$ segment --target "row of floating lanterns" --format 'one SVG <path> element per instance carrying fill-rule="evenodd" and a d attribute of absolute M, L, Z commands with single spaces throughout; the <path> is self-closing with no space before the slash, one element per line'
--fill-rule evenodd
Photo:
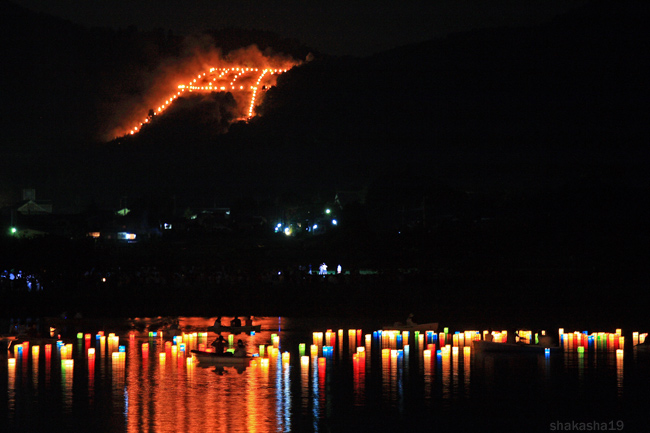
<path fill-rule="evenodd" d="M 489 332 L 472 330 L 450 333 L 447 327 L 443 332 L 437 333 L 433 331 L 413 332 L 418 351 L 423 357 L 457 355 L 462 351 L 465 355 L 471 351 L 471 345 L 473 341 L 485 340 Z M 365 358 L 370 351 L 373 339 L 379 344 L 383 359 L 386 353 L 392 358 L 399 358 L 410 353 L 410 331 L 375 331 L 371 334 L 363 334 L 361 329 L 348 329 L 349 346 L 353 359 Z M 625 347 L 625 339 L 620 328 L 613 333 L 605 332 L 594 332 L 590 334 L 586 331 L 566 333 L 562 327 L 558 331 L 561 347 L 566 351 L 614 351 L 619 355 Z M 312 359 L 332 359 L 338 343 L 338 349 L 342 351 L 344 330 L 340 328 L 337 333 L 329 329 L 325 332 L 313 332 L 313 341 L 309 348 L 309 355 L 305 343 L 299 343 L 299 353 L 301 364 Z M 175 358 L 181 355 L 188 358 L 192 349 L 211 351 L 215 350 L 207 346 L 208 332 L 198 333 L 194 332 L 172 337 L 172 341 L 167 341 L 159 355 L 162 361 L 169 355 Z M 113 333 L 106 336 L 101 331 L 94 336 L 98 347 L 90 347 L 93 335 L 78 333 L 77 340 L 85 342 L 85 352 L 89 359 L 94 359 L 97 353 L 102 357 L 106 352 L 115 359 L 125 359 L 125 346 L 120 345 L 119 337 Z M 259 345 L 259 353 L 255 356 L 261 359 L 280 359 L 284 362 L 290 361 L 290 353 L 286 351 L 280 355 L 280 337 L 272 333 L 270 345 Z M 41 352 L 40 345 L 30 346 L 30 341 L 13 345 L 13 358 L 9 358 L 9 363 L 15 363 L 17 359 L 26 359 L 31 354 L 33 360 L 38 360 Z M 60 360 L 72 360 L 73 344 L 65 344 L 60 340 L 55 343 Z M 530 344 L 546 333 L 534 334 L 528 330 L 517 330 L 519 341 Z M 151 339 L 163 338 L 163 332 L 149 332 L 149 342 L 142 343 L 142 357 L 148 357 Z M 508 331 L 492 331 L 492 342 L 507 342 Z M 644 343 L 648 334 L 635 331 L 632 335 L 633 346 Z M 52 344 L 44 344 L 43 349 L 46 359 L 52 356 Z M 227 340 L 231 351 L 234 344 L 234 335 L 230 334 Z M 129 336 L 134 339 L 134 333 Z"/>
<path fill-rule="evenodd" d="M 565 333 L 563 327 L 558 330 L 561 347 L 566 351 L 573 351 L 584 352 L 585 350 L 602 351 L 612 351 L 623 350 L 625 346 L 625 339 L 620 328 L 613 333 L 605 332 L 596 332 L 588 333 L 588 331 L 575 331 L 572 333 Z M 632 345 L 636 346 L 640 344 L 644 344 L 648 333 L 640 333 L 636 331 L 632 333 Z"/>

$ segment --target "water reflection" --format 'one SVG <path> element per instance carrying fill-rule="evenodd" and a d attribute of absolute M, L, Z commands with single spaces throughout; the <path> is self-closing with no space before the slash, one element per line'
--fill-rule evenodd
<path fill-rule="evenodd" d="M 105 431 L 152 432 L 201 432 L 308 431 L 333 430 L 326 424 L 342 413 L 369 413 L 380 417 L 385 411 L 405 418 L 417 411 L 421 414 L 458 407 L 468 401 L 484 403 L 507 396 L 526 396 L 518 404 L 545 399 L 571 399 L 587 397 L 593 390 L 622 399 L 627 395 L 636 361 L 645 362 L 647 358 L 640 354 L 625 360 L 625 351 L 567 351 L 558 355 L 515 355 L 475 353 L 467 342 L 477 334 L 416 333 L 373 331 L 366 333 L 358 327 L 325 329 L 299 328 L 286 318 L 281 323 L 290 329 L 278 328 L 278 319 L 268 319 L 261 333 L 229 337 L 230 344 L 242 337 L 249 355 L 260 355 L 241 365 L 205 365 L 191 356 L 191 349 L 209 347 L 211 336 L 201 330 L 200 323 L 211 324 L 208 319 L 191 318 L 192 326 L 184 326 L 185 334 L 160 336 L 147 329 L 123 332 L 118 335 L 84 334 L 72 343 L 66 342 L 26 345 L 13 349 L 9 359 L 0 359 L 6 371 L 6 416 L 17 426 L 25 422 L 25 406 L 35 404 L 47 416 L 69 417 L 107 417 Z M 57 402 L 55 411 L 48 405 L 47 398 Z M 339 400 L 346 403 L 346 410 L 336 405 Z"/>

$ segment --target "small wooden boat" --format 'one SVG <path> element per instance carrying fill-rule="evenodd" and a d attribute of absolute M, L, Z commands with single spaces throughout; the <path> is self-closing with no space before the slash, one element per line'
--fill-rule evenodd
<path fill-rule="evenodd" d="M 637 351 L 638 352 L 643 352 L 650 353 L 650 342 L 649 344 L 647 339 L 646 342 L 633 346 L 633 349 Z"/>
<path fill-rule="evenodd" d="M 257 332 L 261 332 L 261 325 L 253 325 L 231 326 L 227 326 L 221 325 L 223 326 L 210 326 L 207 330 L 212 332 L 219 333 L 225 333 L 223 332 L 234 334 L 246 333 Z"/>
<path fill-rule="evenodd" d="M 513 353 L 521 353 L 544 354 L 547 348 L 553 353 L 561 351 L 562 349 L 556 346 L 547 347 L 539 345 L 512 343 L 506 343 L 494 342 L 482 340 L 473 341 L 473 347 L 476 352 L 490 352 Z"/>
<path fill-rule="evenodd" d="M 408 331 L 412 332 L 417 331 L 423 332 L 428 331 L 437 331 L 438 327 L 438 322 L 427 323 L 421 324 L 415 324 L 409 325 L 398 322 L 391 325 L 382 327 L 384 331 Z"/>
<path fill-rule="evenodd" d="M 14 335 L 0 335 L 0 348 L 4 350 L 4 349 L 9 350 L 12 344 L 12 343 L 16 341 L 18 337 Z"/>
<path fill-rule="evenodd" d="M 209 352 L 196 350 L 191 350 L 191 353 L 196 357 L 199 362 L 207 364 L 220 365 L 224 366 L 233 365 L 248 365 L 252 359 L 250 356 L 242 357 L 238 357 L 231 355 L 218 354 L 213 352 Z"/>

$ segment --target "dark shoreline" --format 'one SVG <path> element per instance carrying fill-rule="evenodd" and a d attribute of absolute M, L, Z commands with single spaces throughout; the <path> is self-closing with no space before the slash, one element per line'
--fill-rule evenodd
<path fill-rule="evenodd" d="M 510 279 L 481 279 L 476 275 L 441 278 L 433 275 L 414 273 L 409 274 L 344 275 L 328 276 L 305 275 L 283 281 L 266 281 L 254 279 L 217 284 L 204 281 L 193 281 L 183 285 L 130 282 L 79 284 L 39 292 L 3 291 L 2 319 L 22 319 L 40 317 L 56 317 L 65 311 L 71 317 L 78 312 L 84 317 L 103 318 L 128 318 L 132 317 L 246 315 L 262 316 L 366 318 L 387 323 L 403 320 L 412 311 L 420 323 L 435 322 L 456 328 L 556 328 L 601 330 L 619 328 L 646 330 L 650 323 L 646 313 L 647 295 L 638 295 L 633 303 L 623 290 L 615 290 L 610 284 L 583 276 L 546 278 L 520 274 Z M 628 287 L 629 292 L 644 293 L 632 287 Z"/>

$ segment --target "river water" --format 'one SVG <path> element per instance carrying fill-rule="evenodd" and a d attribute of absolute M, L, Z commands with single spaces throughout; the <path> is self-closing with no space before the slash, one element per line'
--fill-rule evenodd
<path fill-rule="evenodd" d="M 45 341 L 34 340 L 21 354 L 14 350 L 0 354 L 0 413 L 3 431 L 28 432 L 55 431 L 88 432 L 258 432 L 456 431 L 461 432 L 486 431 L 650 431 L 647 409 L 650 393 L 650 354 L 632 347 L 630 338 L 623 351 L 588 350 L 584 353 L 522 354 L 478 353 L 462 347 L 429 357 L 424 354 L 429 335 L 422 346 L 411 333 L 408 347 L 360 324 L 325 319 L 257 318 L 263 329 L 253 335 L 239 334 L 232 341 L 242 338 L 250 355 L 259 355 L 264 345 L 264 355 L 238 367 L 205 365 L 190 356 L 188 349 L 212 342 L 214 334 L 203 336 L 200 332 L 213 323 L 211 318 L 183 318 L 178 322 L 185 333 L 199 332 L 196 337 L 185 337 L 186 353 L 169 335 L 149 334 L 161 320 L 145 319 L 104 329 L 106 338 L 113 331 L 118 338 L 101 341 L 92 325 L 58 349 L 55 341 L 50 352 L 45 349 Z M 319 348 L 316 358 L 310 355 L 315 332 L 323 332 L 324 346 L 333 341 L 332 350 Z M 305 357 L 301 357 L 301 344 L 305 344 Z M 95 348 L 95 356 L 89 355 L 89 348 Z M 403 350 L 381 351 L 389 347 Z"/>

